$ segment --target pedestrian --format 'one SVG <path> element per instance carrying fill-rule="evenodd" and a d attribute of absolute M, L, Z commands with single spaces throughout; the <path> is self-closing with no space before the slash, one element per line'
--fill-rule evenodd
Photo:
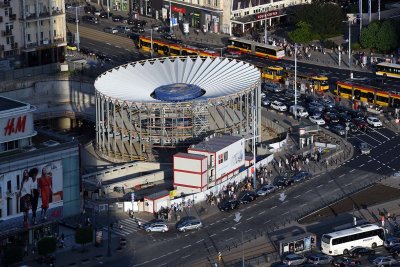
<path fill-rule="evenodd" d="M 29 255 L 28 252 L 28 248 L 27 244 L 25 244 L 24 251 L 24 256 L 28 256 Z"/>

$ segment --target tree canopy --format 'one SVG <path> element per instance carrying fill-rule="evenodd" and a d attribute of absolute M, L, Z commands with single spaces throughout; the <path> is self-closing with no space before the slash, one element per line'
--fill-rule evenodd
<path fill-rule="evenodd" d="M 294 8 L 294 20 L 297 28 L 292 32 L 295 37 L 298 33 L 294 33 L 297 30 L 302 27 L 302 32 L 306 29 L 303 24 L 298 23 L 303 22 L 310 26 L 310 30 L 314 38 L 316 37 L 319 38 L 324 39 L 340 34 L 342 34 L 344 29 L 342 21 L 345 19 L 345 15 L 339 5 L 334 3 L 328 2 L 326 3 L 322 1 L 315 1 L 311 4 L 302 5 Z"/>
<path fill-rule="evenodd" d="M 296 29 L 293 31 L 288 33 L 289 38 L 293 41 L 297 43 L 306 43 L 318 38 L 314 35 L 311 29 L 311 25 L 303 21 L 301 21 L 296 24 Z"/>
<path fill-rule="evenodd" d="M 397 33 L 397 29 L 400 27 L 400 23 L 394 20 L 386 20 L 384 21 L 377 21 L 373 22 L 366 27 L 361 31 L 360 42 L 362 47 L 375 49 L 382 52 L 388 52 L 400 46 L 400 38 Z"/>

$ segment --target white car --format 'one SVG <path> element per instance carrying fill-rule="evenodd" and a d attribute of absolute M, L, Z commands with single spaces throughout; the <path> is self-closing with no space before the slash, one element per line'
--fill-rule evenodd
<path fill-rule="evenodd" d="M 149 224 L 144 226 L 144 230 L 147 232 L 167 232 L 168 230 L 168 226 L 164 223 L 160 222 L 156 222 L 156 223 Z"/>
<path fill-rule="evenodd" d="M 367 120 L 366 120 L 368 124 L 374 127 L 382 127 L 382 123 L 378 118 L 374 117 L 368 117 Z"/>
<path fill-rule="evenodd" d="M 325 122 L 321 117 L 317 116 L 310 116 L 309 119 L 312 123 L 314 123 L 318 125 L 325 125 Z"/>
<path fill-rule="evenodd" d="M 271 108 L 273 108 L 274 109 L 282 112 L 287 110 L 287 106 L 282 103 L 278 101 L 273 101 L 271 104 Z"/>
<path fill-rule="evenodd" d="M 270 193 L 271 193 L 275 192 L 276 188 L 275 186 L 271 184 L 266 184 L 268 185 L 265 185 L 257 191 L 257 194 L 260 196 L 264 196 Z"/>

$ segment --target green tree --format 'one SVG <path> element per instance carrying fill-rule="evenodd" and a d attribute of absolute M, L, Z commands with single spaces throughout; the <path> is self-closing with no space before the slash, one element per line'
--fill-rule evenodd
<path fill-rule="evenodd" d="M 375 48 L 383 52 L 388 52 L 394 49 L 398 46 L 398 41 L 399 39 L 396 27 L 394 21 L 390 20 L 385 20 L 382 24 L 380 30 L 377 34 L 376 39 L 377 39 Z"/>
<path fill-rule="evenodd" d="M 376 39 L 377 35 L 380 30 L 381 26 L 381 23 L 378 21 L 374 21 L 376 22 L 373 22 L 366 27 L 362 29 L 360 39 L 360 44 L 365 48 L 371 48 L 376 47 Z"/>
<path fill-rule="evenodd" d="M 312 41 L 314 36 L 312 32 L 311 27 L 308 23 L 301 21 L 296 24 L 296 29 L 288 33 L 289 38 L 294 42 L 297 43 L 306 43 Z"/>
<path fill-rule="evenodd" d="M 82 228 L 78 228 L 75 233 L 75 242 L 82 245 L 84 248 L 84 245 L 88 243 L 93 242 L 93 231 L 92 227 L 80 227 Z"/>
<path fill-rule="evenodd" d="M 56 249 L 57 240 L 53 237 L 45 237 L 40 240 L 39 240 L 37 245 L 38 247 L 38 254 L 41 255 L 47 255 L 54 252 Z"/>
<path fill-rule="evenodd" d="M 8 266 L 22 261 L 23 259 L 23 249 L 22 247 L 12 246 L 10 247 L 6 247 L 4 250 L 4 252 L 1 266 Z"/>

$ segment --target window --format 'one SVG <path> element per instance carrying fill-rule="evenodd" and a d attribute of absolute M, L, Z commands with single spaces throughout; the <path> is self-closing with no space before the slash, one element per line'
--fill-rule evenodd
<path fill-rule="evenodd" d="M 228 159 L 228 151 L 224 153 L 224 161 L 227 161 Z"/>
<path fill-rule="evenodd" d="M 8 8 L 5 8 L 4 11 L 5 12 L 5 16 L 8 16 L 9 14 L 9 12 Z"/>
<path fill-rule="evenodd" d="M 27 34 L 27 41 L 30 42 L 31 42 L 31 35 L 29 34 Z"/>
<path fill-rule="evenodd" d="M 218 6 L 218 0 L 214 0 L 214 6 Z"/>
<path fill-rule="evenodd" d="M 42 19 L 40 22 L 40 26 L 43 26 L 44 23 Z"/>
<path fill-rule="evenodd" d="M 222 164 L 224 160 L 223 159 L 223 154 L 220 154 L 218 157 L 218 164 Z"/>
<path fill-rule="evenodd" d="M 11 193 L 11 181 L 7 181 L 7 192 L 10 193 Z"/>

